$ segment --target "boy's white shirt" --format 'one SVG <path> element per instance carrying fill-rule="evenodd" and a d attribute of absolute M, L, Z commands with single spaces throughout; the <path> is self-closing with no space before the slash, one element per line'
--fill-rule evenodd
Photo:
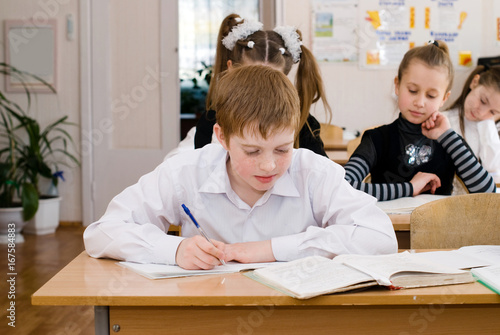
<path fill-rule="evenodd" d="M 450 122 L 451 128 L 463 137 L 477 158 L 479 158 L 484 168 L 497 180 L 500 175 L 500 140 L 494 120 L 487 120 L 475 122 L 464 119 L 465 137 L 460 128 L 459 113 L 458 108 L 447 111 L 444 113 L 448 118 Z"/>
<path fill-rule="evenodd" d="M 220 144 L 210 144 L 201 149 L 177 155 L 165 161 L 152 172 L 140 178 L 138 183 L 126 189 L 112 200 L 102 218 L 88 227 L 84 234 L 85 248 L 92 257 L 106 257 L 143 263 L 175 264 L 176 249 L 183 238 L 166 234 L 170 224 L 182 225 L 182 237 L 191 237 L 199 233 L 182 210 L 181 204 L 185 203 L 210 238 L 227 243 L 271 240 L 274 255 L 277 261 L 287 261 L 311 255 L 320 255 L 328 257 L 346 253 L 369 254 L 393 253 L 397 251 L 397 243 L 391 220 L 376 204 L 375 198 L 353 188 L 344 178 L 344 169 L 330 160 L 305 149 L 294 149 L 292 162 L 287 172 L 276 183 L 252 208 L 242 201 L 231 188 L 226 169 L 227 153 Z"/>

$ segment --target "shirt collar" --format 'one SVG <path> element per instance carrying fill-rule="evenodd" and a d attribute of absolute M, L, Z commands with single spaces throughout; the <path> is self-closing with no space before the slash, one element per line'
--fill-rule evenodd
<path fill-rule="evenodd" d="M 227 151 L 224 160 L 220 159 L 220 160 L 215 166 L 214 170 L 210 174 L 206 181 L 201 185 L 198 191 L 202 193 L 227 193 L 226 190 L 230 188 L 230 184 L 226 168 L 226 162 L 229 157 Z"/>
<path fill-rule="evenodd" d="M 414 124 L 407 120 L 403 118 L 402 113 L 400 113 L 399 116 L 399 129 L 403 132 L 408 133 L 414 135 L 422 135 L 422 129 L 420 124 Z"/>

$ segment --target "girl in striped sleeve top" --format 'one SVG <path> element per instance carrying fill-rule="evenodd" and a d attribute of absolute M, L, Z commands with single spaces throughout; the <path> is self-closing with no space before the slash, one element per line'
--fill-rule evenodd
<path fill-rule="evenodd" d="M 441 41 L 430 41 L 428 45 L 413 48 L 406 53 L 399 67 L 398 74 L 394 81 L 400 115 L 394 122 L 365 132 L 359 145 L 345 166 L 347 180 L 356 188 L 374 196 L 381 201 L 417 195 L 423 193 L 450 195 L 453 189 L 453 180 L 455 172 L 463 182 L 470 193 L 495 192 L 496 187 L 492 177 L 481 165 L 465 142 L 450 126 L 448 119 L 438 111 L 449 97 L 452 84 L 454 71 L 446 44 Z M 363 183 L 364 178 L 371 173 L 371 183 Z"/>

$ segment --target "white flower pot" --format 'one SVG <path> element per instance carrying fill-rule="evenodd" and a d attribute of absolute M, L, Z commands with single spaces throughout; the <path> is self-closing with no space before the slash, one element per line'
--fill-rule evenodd
<path fill-rule="evenodd" d="M 55 197 L 57 198 L 43 199 L 39 199 L 39 207 L 35 215 L 35 217 L 28 221 L 26 225 L 23 230 L 23 233 L 42 235 L 50 234 L 55 232 L 59 224 L 60 202 L 62 199 L 62 197 Z"/>
<path fill-rule="evenodd" d="M 12 208 L 0 208 L 0 244 L 6 244 L 14 242 L 17 243 L 24 243 L 24 238 L 21 232 L 27 223 L 22 217 L 22 207 L 14 207 Z M 15 236 L 12 232 L 12 228 L 14 228 Z"/>
<path fill-rule="evenodd" d="M 10 228 L 14 225 L 15 227 L 15 232 L 17 233 L 21 232 L 23 228 L 28 223 L 22 219 L 22 214 L 23 210 L 22 207 L 13 207 L 11 208 L 0 208 L 0 234 L 8 234 Z"/>

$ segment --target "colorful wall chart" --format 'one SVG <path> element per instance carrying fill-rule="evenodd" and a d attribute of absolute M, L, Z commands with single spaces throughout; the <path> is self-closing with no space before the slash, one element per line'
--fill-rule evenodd
<path fill-rule="evenodd" d="M 458 0 L 311 0 L 312 50 L 319 61 L 353 62 L 358 61 L 361 69 L 393 69 L 397 68 L 404 54 L 412 47 L 422 45 L 431 40 L 444 40 L 449 48 L 451 57 L 457 70 L 463 69 L 467 70 L 475 64 L 481 47 L 481 25 L 473 24 L 481 21 L 482 1 Z M 500 32 L 498 38 L 500 44 Z"/>
<path fill-rule="evenodd" d="M 358 12 L 359 26 L 359 63 L 361 68 L 368 69 L 390 69 L 397 68 L 405 52 L 415 46 L 423 45 L 430 40 L 442 40 L 446 42 L 449 48 L 451 57 L 456 69 L 469 69 L 474 65 L 481 46 L 481 27 L 477 25 L 472 26 L 472 22 L 481 22 L 481 2 L 462 0 L 362 0 L 359 4 Z"/>

